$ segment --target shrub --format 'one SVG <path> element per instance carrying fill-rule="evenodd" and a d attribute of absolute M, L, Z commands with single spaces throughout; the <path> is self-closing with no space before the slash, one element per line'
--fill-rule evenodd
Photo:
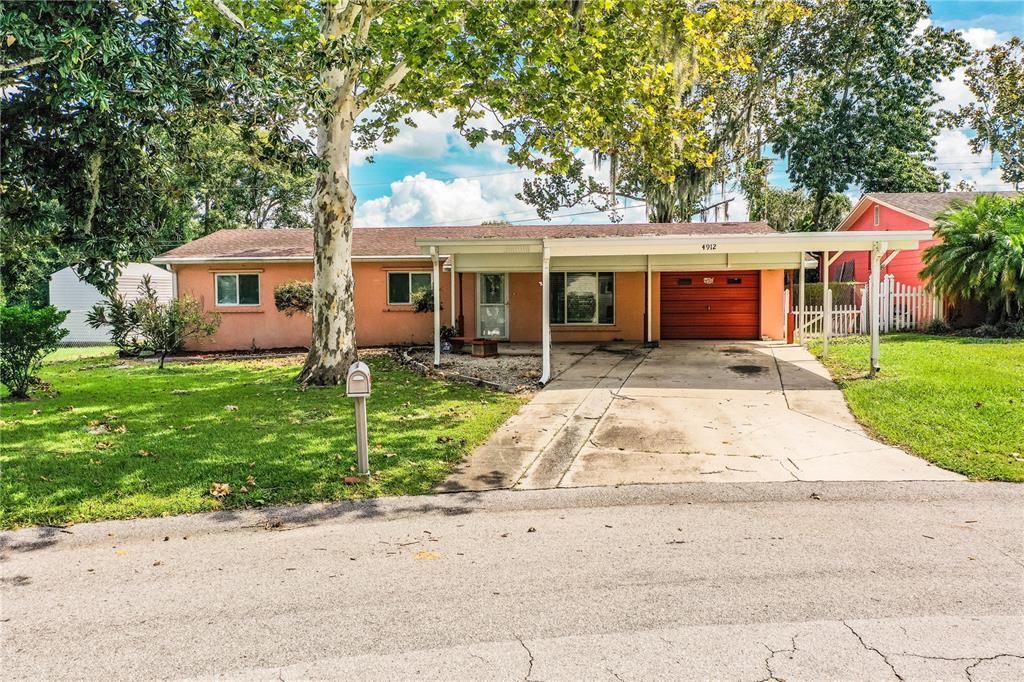
<path fill-rule="evenodd" d="M 0 347 L 0 382 L 7 386 L 13 398 L 27 398 L 29 389 L 39 383 L 37 373 L 42 359 L 56 348 L 58 344 L 69 332 L 61 327 L 68 313 L 52 306 L 36 309 L 24 305 L 0 307 L 0 333 L 4 339 Z"/>
<path fill-rule="evenodd" d="M 984 324 L 979 326 L 972 331 L 973 336 L 988 338 L 1001 337 L 1000 329 L 996 326 L 991 324 Z"/>
<path fill-rule="evenodd" d="M 116 292 L 107 298 L 105 303 L 96 304 L 86 315 L 86 321 L 92 328 L 99 328 L 105 326 L 110 329 L 110 339 L 121 355 L 138 355 L 143 349 L 139 335 L 138 318 L 133 303 L 123 296 Z M 144 297 L 152 288 L 147 274 L 139 288 Z"/>
<path fill-rule="evenodd" d="M 926 334 L 935 335 L 945 335 L 951 333 L 952 329 L 943 319 L 933 319 L 925 326 L 924 331 Z"/>
<path fill-rule="evenodd" d="M 161 303 L 154 294 L 140 299 L 133 305 L 138 318 L 139 332 L 145 345 L 159 355 L 159 368 L 163 369 L 166 356 L 181 349 L 187 340 L 209 337 L 215 333 L 220 323 L 220 315 L 216 313 L 205 313 L 199 301 L 188 295 L 181 296 L 167 303 Z"/>
<path fill-rule="evenodd" d="M 455 326 L 442 325 L 440 328 L 440 338 L 446 340 L 459 335 L 458 330 Z"/>
<path fill-rule="evenodd" d="M 276 309 L 290 317 L 297 313 L 311 314 L 313 302 L 313 287 L 312 282 L 295 280 L 279 284 L 274 290 L 274 300 Z"/>
<path fill-rule="evenodd" d="M 421 313 L 433 312 L 434 308 L 434 298 L 432 289 L 431 288 L 417 290 L 412 293 L 412 307 L 414 312 Z M 439 307 L 443 311 L 443 305 Z"/>

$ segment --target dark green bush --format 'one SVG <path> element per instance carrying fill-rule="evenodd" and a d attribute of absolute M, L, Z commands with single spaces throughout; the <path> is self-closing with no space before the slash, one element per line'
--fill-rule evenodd
<path fill-rule="evenodd" d="M 313 282 L 293 280 L 279 285 L 274 289 L 274 298 L 276 310 L 283 312 L 289 317 L 297 313 L 311 314 L 313 304 Z"/>
<path fill-rule="evenodd" d="M 925 326 L 924 331 L 926 334 L 935 335 L 945 335 L 951 333 L 952 329 L 944 320 L 938 319 L 934 319 Z"/>
<path fill-rule="evenodd" d="M 39 383 L 37 372 L 43 358 L 56 349 L 58 344 L 69 332 L 61 327 L 68 313 L 51 306 L 35 309 L 25 305 L 0 307 L 0 367 L 0 382 L 7 386 L 13 398 L 27 398 L 29 389 Z"/>

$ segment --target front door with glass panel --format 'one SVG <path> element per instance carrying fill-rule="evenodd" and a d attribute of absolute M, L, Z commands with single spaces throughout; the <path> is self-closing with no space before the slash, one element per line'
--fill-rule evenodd
<path fill-rule="evenodd" d="M 508 309 L 507 286 L 507 273 L 483 273 L 478 276 L 479 285 L 478 300 L 478 335 L 483 338 L 498 339 L 508 339 Z"/>

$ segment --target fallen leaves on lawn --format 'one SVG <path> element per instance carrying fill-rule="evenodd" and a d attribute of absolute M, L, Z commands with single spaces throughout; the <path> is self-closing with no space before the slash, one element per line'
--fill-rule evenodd
<path fill-rule="evenodd" d="M 227 483 L 215 483 L 210 484 L 209 493 L 211 496 L 219 499 L 225 497 L 231 493 L 231 486 Z"/>
<path fill-rule="evenodd" d="M 136 454 L 136 456 L 146 458 L 154 456 L 152 452 L 144 449 L 139 449 Z"/>
<path fill-rule="evenodd" d="M 187 395 L 192 393 L 192 390 L 186 389 L 175 389 L 170 392 L 173 395 Z"/>
<path fill-rule="evenodd" d="M 226 405 L 225 408 L 226 411 L 230 411 L 231 412 L 240 410 L 238 409 L 240 408 L 236 405 Z"/>
<path fill-rule="evenodd" d="M 98 459 L 94 459 L 90 458 L 88 462 L 92 465 L 102 465 L 102 460 Z"/>
<path fill-rule="evenodd" d="M 95 443 L 95 448 L 99 450 L 106 450 L 111 448 L 112 444 L 108 441 L 99 441 Z"/>
<path fill-rule="evenodd" d="M 42 413 L 42 410 L 38 409 L 32 409 L 31 414 L 34 415 L 38 415 Z"/>
<path fill-rule="evenodd" d="M 362 482 L 362 478 L 358 476 L 343 476 L 343 482 L 347 485 L 353 485 L 358 484 Z"/>
<path fill-rule="evenodd" d="M 127 432 L 127 428 L 126 426 L 122 424 L 123 425 L 119 425 L 113 429 L 114 432 L 119 433 L 123 433 Z"/>
<path fill-rule="evenodd" d="M 246 480 L 246 484 L 249 485 L 255 485 L 256 483 L 256 479 L 251 474 L 247 476 Z"/>

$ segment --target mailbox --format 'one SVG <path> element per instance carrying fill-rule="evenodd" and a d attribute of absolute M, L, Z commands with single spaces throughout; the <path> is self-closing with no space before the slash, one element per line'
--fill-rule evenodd
<path fill-rule="evenodd" d="M 348 371 L 346 386 L 346 393 L 348 397 L 368 397 L 371 392 L 371 377 L 369 368 L 364 362 L 357 362 L 352 364 Z"/>

